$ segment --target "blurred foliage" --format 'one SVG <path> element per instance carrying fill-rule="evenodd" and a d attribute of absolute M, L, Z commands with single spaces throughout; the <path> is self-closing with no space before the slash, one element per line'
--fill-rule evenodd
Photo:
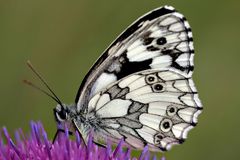
<path fill-rule="evenodd" d="M 0 92 L 0 126 L 6 126 L 13 132 L 17 128 L 22 127 L 25 131 L 29 130 L 29 120 L 41 120 L 49 134 L 54 134 L 56 128 L 52 112 L 55 102 L 38 92 L 22 84 L 22 79 L 28 79 L 40 85 L 40 83 L 24 64 L 29 58 L 62 100 L 67 103 L 73 103 L 78 88 L 85 74 L 104 49 L 130 24 L 138 17 L 153 9 L 167 4 L 173 6 L 186 16 L 193 30 L 195 45 L 195 71 L 193 77 L 204 105 L 204 113 L 200 116 L 198 126 L 190 132 L 189 137 L 183 145 L 175 147 L 169 152 L 165 153 L 168 160 L 187 160 L 240 159 L 239 147 L 240 143 L 239 113 L 240 103 L 239 93 L 240 87 L 238 83 L 240 79 L 239 69 L 240 49 L 239 40 L 240 30 L 240 1 L 233 0 L 225 1 L 208 0 L 182 1 L 173 0 L 157 1 L 148 0 L 116 1 L 105 0 L 101 1 L 85 0 L 73 0 L 69 1 L 59 0 L 40 0 L 0 0 L 0 71 L 1 75 Z"/>

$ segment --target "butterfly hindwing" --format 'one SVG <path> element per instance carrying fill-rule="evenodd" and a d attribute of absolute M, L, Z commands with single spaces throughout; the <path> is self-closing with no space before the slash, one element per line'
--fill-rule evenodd
<path fill-rule="evenodd" d="M 127 76 L 140 71 L 153 69 L 158 70 L 171 70 L 187 77 L 191 77 L 193 69 L 193 55 L 194 51 L 193 47 L 192 34 L 190 27 L 184 16 L 176 11 L 173 7 L 166 6 L 152 11 L 140 18 L 124 31 L 110 46 L 97 61 L 84 79 L 81 85 L 75 100 L 78 112 L 87 112 L 87 105 L 90 99 L 97 93 L 111 84 Z"/>
<path fill-rule="evenodd" d="M 196 125 L 198 116 L 201 112 L 201 103 L 200 101 L 192 79 L 184 76 L 174 71 L 167 70 L 163 71 L 153 70 L 147 70 L 132 74 L 114 83 L 91 98 L 88 105 L 88 115 L 91 115 L 99 120 L 96 130 L 96 134 L 101 137 L 108 137 L 116 141 L 124 137 L 126 143 L 136 148 L 143 148 L 147 143 L 151 150 L 167 150 L 174 144 L 182 143 L 186 138 L 188 131 Z"/>

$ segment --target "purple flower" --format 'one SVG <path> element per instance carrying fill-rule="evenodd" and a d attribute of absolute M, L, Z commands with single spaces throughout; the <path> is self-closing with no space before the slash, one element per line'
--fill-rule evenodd
<path fill-rule="evenodd" d="M 65 132 L 65 134 L 61 134 L 55 142 L 54 144 L 49 140 L 45 131 L 41 123 L 39 122 L 31 122 L 31 132 L 29 136 L 24 135 L 21 129 L 15 132 L 15 144 L 12 139 L 8 133 L 6 128 L 4 127 L 0 135 L 0 159 L 3 160 L 132 160 L 147 160 L 151 159 L 150 154 L 147 147 L 145 147 L 141 154 L 139 158 L 131 157 L 131 148 L 123 149 L 123 140 L 120 141 L 114 150 L 109 143 L 106 148 L 101 147 L 97 145 L 92 142 L 92 137 L 90 136 L 87 147 L 83 144 L 80 137 L 78 133 L 76 133 L 76 140 L 71 140 L 69 137 L 68 132 Z M 154 157 L 155 158 L 151 158 L 155 160 L 158 158 Z"/>

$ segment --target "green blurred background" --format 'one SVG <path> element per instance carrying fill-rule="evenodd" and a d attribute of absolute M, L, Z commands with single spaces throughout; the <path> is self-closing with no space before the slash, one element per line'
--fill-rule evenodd
<path fill-rule="evenodd" d="M 175 147 L 165 154 L 168 160 L 210 160 L 240 159 L 240 128 L 239 121 L 240 107 L 239 86 L 240 78 L 239 70 L 240 50 L 240 1 L 234 0 L 223 1 L 215 0 L 210 1 L 204 0 L 187 1 L 171 0 L 160 1 L 146 0 L 117 1 L 105 0 L 100 1 L 86 0 L 74 0 L 70 1 L 58 0 L 0 0 L 0 74 L 1 78 L 0 85 L 0 126 L 7 126 L 11 133 L 16 129 L 22 127 L 27 133 L 30 120 L 41 120 L 50 136 L 54 134 L 56 128 L 52 111 L 56 103 L 41 93 L 21 83 L 22 79 L 28 79 L 40 85 L 40 83 L 26 66 L 26 62 L 29 58 L 35 66 L 44 76 L 60 98 L 66 103 L 72 103 L 79 86 L 85 74 L 106 47 L 130 24 L 138 17 L 153 9 L 166 4 L 173 6 L 187 17 L 193 30 L 196 51 L 195 60 L 195 72 L 193 77 L 200 94 L 201 99 L 204 105 L 204 113 L 200 116 L 198 126 L 190 132 L 187 140 L 183 145 Z"/>

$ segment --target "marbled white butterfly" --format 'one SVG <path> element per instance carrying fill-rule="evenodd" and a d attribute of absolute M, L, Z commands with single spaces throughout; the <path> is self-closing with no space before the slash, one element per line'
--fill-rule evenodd
<path fill-rule="evenodd" d="M 193 41 L 191 29 L 185 17 L 170 6 L 166 6 L 156 9 L 142 16 L 131 25 L 106 49 L 102 55 L 92 67 L 84 79 L 77 94 L 74 104 L 69 106 L 61 103 L 54 93 L 52 97 L 59 103 L 54 110 L 55 117 L 57 122 L 60 126 L 67 125 L 72 132 L 74 128 L 79 132 L 86 143 L 90 130 L 93 134 L 95 143 L 100 139 L 104 139 L 108 138 L 115 142 L 123 138 L 125 143 L 137 149 L 142 149 L 147 144 L 150 150 L 157 151 L 164 151 L 170 149 L 172 145 L 181 143 L 186 139 L 188 131 L 196 125 L 198 116 L 201 112 L 202 106 L 192 79 L 192 74 L 194 66 L 193 61 L 194 54 Z"/>

